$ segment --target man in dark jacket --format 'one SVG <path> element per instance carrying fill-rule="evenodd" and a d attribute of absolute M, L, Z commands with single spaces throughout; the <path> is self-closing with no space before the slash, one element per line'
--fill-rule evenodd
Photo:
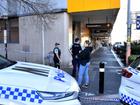
<path fill-rule="evenodd" d="M 78 78 L 78 83 L 80 87 L 83 79 L 83 75 L 85 80 L 83 81 L 85 82 L 83 86 L 83 87 L 87 88 L 87 87 L 89 83 L 89 78 L 88 71 L 90 63 L 90 55 L 92 51 L 92 46 L 91 48 L 90 43 L 87 39 L 84 44 L 85 47 L 84 50 L 81 51 L 78 55 L 79 60 L 80 64 Z"/>

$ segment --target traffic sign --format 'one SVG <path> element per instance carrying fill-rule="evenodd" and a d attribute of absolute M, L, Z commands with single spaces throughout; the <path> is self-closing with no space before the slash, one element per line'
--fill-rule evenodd
<path fill-rule="evenodd" d="M 139 30 L 140 30 L 140 16 L 137 16 L 136 21 L 136 29 Z"/>

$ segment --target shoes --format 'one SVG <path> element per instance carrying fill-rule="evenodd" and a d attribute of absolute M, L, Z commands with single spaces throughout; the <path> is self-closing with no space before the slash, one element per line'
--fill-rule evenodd
<path fill-rule="evenodd" d="M 81 87 L 85 88 L 88 88 L 88 84 L 86 84 Z"/>

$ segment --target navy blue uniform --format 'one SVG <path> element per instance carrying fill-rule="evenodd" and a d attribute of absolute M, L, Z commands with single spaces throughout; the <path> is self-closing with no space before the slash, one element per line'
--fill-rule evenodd
<path fill-rule="evenodd" d="M 82 49 L 80 45 L 81 44 L 74 43 L 72 46 L 71 51 L 72 49 L 72 55 L 73 61 L 72 59 L 73 69 L 72 76 L 75 77 L 76 77 L 76 72 L 79 68 L 79 62 L 78 57 L 77 57 L 79 53 Z"/>
<path fill-rule="evenodd" d="M 57 47 L 56 46 L 53 50 L 54 56 L 53 61 L 54 59 L 54 65 L 55 67 L 60 69 L 60 62 L 56 54 L 58 54 L 58 55 L 60 59 L 61 54 L 61 50 Z"/>

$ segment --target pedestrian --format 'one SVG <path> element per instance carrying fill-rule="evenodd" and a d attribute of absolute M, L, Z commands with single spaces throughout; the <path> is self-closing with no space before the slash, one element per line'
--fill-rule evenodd
<path fill-rule="evenodd" d="M 61 61 L 60 56 L 61 58 L 61 51 L 59 47 L 60 44 L 59 43 L 55 43 L 55 48 L 53 50 L 54 58 L 53 56 L 54 63 L 54 67 L 59 68 L 60 70 L 60 65 Z"/>
<path fill-rule="evenodd" d="M 78 55 L 79 53 L 82 49 L 80 43 L 80 39 L 79 38 L 75 38 L 74 43 L 71 48 L 70 50 L 72 55 L 72 62 L 73 68 L 72 75 L 75 79 L 77 74 L 76 73 L 78 72 L 79 68 L 79 64 Z"/>
<path fill-rule="evenodd" d="M 90 43 L 89 40 L 86 40 L 84 44 L 84 48 L 85 46 L 84 50 L 81 51 L 78 55 L 80 65 L 79 69 L 78 78 L 78 83 L 81 88 L 81 86 L 87 88 L 89 83 L 89 76 L 88 72 L 90 63 L 90 55 L 93 49 L 91 45 L 90 47 Z M 83 76 L 84 78 L 84 83 L 82 86 Z"/>

